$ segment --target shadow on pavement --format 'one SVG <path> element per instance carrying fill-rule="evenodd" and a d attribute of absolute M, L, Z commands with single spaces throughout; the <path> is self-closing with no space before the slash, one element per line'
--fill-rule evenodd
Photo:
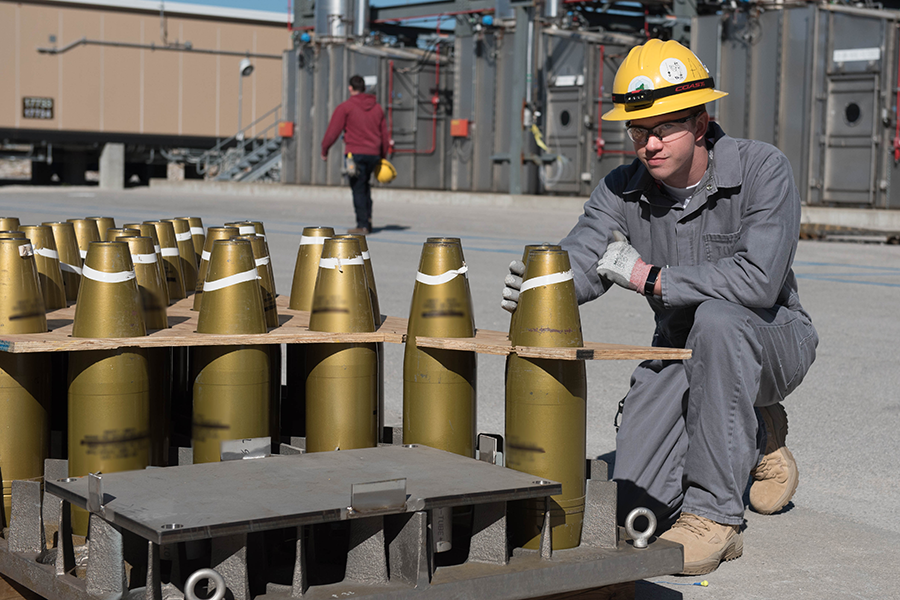
<path fill-rule="evenodd" d="M 635 600 L 680 600 L 684 597 L 681 592 L 668 588 L 663 585 L 659 585 L 656 583 L 642 580 L 636 582 L 635 591 Z"/>

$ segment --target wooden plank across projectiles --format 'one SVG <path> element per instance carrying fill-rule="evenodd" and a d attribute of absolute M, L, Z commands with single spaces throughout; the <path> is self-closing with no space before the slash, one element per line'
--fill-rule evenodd
<path fill-rule="evenodd" d="M 191 310 L 192 297 L 178 301 L 168 308 L 169 329 L 152 331 L 145 337 L 123 338 L 71 338 L 75 309 L 75 305 L 47 313 L 49 333 L 0 335 L 0 350 L 12 353 L 58 352 L 92 350 L 106 350 L 124 347 L 162 347 L 301 343 L 366 343 L 377 342 L 402 343 L 406 341 L 407 319 L 396 317 L 383 317 L 383 323 L 375 333 L 326 333 L 309 331 L 309 312 L 288 309 L 288 298 L 280 295 L 277 299 L 279 326 L 264 334 L 242 335 L 224 335 L 202 334 L 196 332 L 199 313 Z M 555 348 L 513 347 L 504 332 L 478 330 L 474 338 L 416 338 L 416 344 L 422 347 L 450 349 L 489 354 L 505 355 L 514 352 L 523 357 L 572 360 L 627 359 L 685 359 L 690 357 L 690 350 L 645 347 L 595 343 L 588 343 L 582 348 Z"/>

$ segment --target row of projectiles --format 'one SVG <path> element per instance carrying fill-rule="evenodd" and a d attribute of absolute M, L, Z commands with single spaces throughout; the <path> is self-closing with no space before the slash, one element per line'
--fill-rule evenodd
<path fill-rule="evenodd" d="M 218 462 L 222 441 L 256 437 L 303 436 L 309 452 L 375 447 L 383 424 L 383 347 L 374 343 L 288 344 L 286 394 L 280 407 L 280 345 L 260 345 L 82 351 L 50 355 L 1 353 L 0 460 L 4 489 L 4 518 L 8 525 L 11 480 L 39 477 L 49 450 L 50 400 L 60 383 L 43 375 L 68 369 L 66 421 L 70 477 L 165 465 L 170 439 L 180 423 L 188 423 L 194 462 Z M 209 334 L 263 334 L 278 325 L 273 274 L 262 222 L 245 221 L 204 229 L 199 219 L 175 219 L 115 226 L 112 220 L 96 218 L 26 227 L 0 219 L 0 325 L 0 334 L 47 332 L 45 307 L 65 307 L 67 298 L 76 299 L 73 338 L 136 337 L 167 326 L 166 307 L 194 287 L 193 310 L 199 311 L 197 332 Z M 475 457 L 476 423 L 476 353 L 416 346 L 415 337 L 468 338 L 475 336 L 474 314 L 462 247 L 458 238 L 429 238 L 424 244 L 411 303 L 404 360 L 403 441 Z M 506 466 L 563 483 L 563 493 L 552 498 L 550 513 L 555 549 L 579 545 L 584 501 L 585 411 L 585 372 L 583 362 L 527 358 L 509 354 L 506 370 Z M 309 330 L 325 332 L 374 332 L 382 322 L 366 237 L 336 234 L 330 226 L 303 229 L 294 274 L 289 308 L 309 312 Z M 554 245 L 527 246 L 523 258 L 526 269 L 519 307 L 510 322 L 510 340 L 514 346 L 577 347 L 584 343 L 567 254 Z M 543 501 L 512 505 L 510 516 L 515 545 L 537 548 L 546 507 Z M 74 510 L 74 532 L 85 535 L 88 515 Z"/>

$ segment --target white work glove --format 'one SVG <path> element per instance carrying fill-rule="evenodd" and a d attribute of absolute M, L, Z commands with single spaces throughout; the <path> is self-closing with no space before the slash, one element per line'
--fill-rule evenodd
<path fill-rule="evenodd" d="M 641 259 L 640 255 L 628 242 L 626 237 L 620 232 L 614 231 L 612 235 L 614 240 L 608 246 L 606 251 L 599 261 L 597 267 L 597 274 L 622 287 L 642 294 L 652 266 Z"/>
<path fill-rule="evenodd" d="M 515 260 L 510 263 L 509 268 L 510 273 L 506 277 L 504 281 L 505 285 L 502 295 L 501 307 L 511 313 L 516 310 L 525 271 L 525 265 L 520 261 Z"/>

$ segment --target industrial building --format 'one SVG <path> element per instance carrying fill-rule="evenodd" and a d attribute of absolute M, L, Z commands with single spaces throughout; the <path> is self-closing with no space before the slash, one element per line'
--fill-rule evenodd
<path fill-rule="evenodd" d="M 372 9 L 367 21 L 365 1 L 296 3 L 294 23 L 314 27 L 314 35 L 295 36 L 295 49 L 285 58 L 285 114 L 297 123 L 297 135 L 284 146 L 283 182 L 332 186 L 341 183 L 340 160 L 317 161 L 317 148 L 331 111 L 346 96 L 346 79 L 355 72 L 366 77 L 388 116 L 395 147 L 393 161 L 400 173 L 394 186 L 480 192 L 587 195 L 608 171 L 634 157 L 621 124 L 604 124 L 599 116 L 612 107 L 609 95 L 617 68 L 630 48 L 653 36 L 688 42 L 705 63 L 720 89 L 730 92 L 728 99 L 708 108 L 729 135 L 763 140 L 779 147 L 790 159 L 801 194 L 808 205 L 896 208 L 900 205 L 900 188 L 891 184 L 900 156 L 900 128 L 897 117 L 897 11 L 826 3 L 701 3 L 687 13 L 681 3 L 548 2 L 462 1 Z M 428 14 L 433 28 L 414 27 Z"/>
<path fill-rule="evenodd" d="M 136 176 L 145 182 L 152 176 L 165 177 L 167 163 L 177 155 L 210 148 L 247 126 L 250 138 L 261 134 L 261 117 L 280 104 L 281 52 L 292 45 L 286 14 L 142 0 L 2 2 L 0 6 L 0 109 L 0 156 L 32 161 L 32 180 L 47 184 L 54 175 L 69 184 L 84 183 L 85 170 L 96 170 L 105 144 L 118 144 L 109 149 L 127 179 Z"/>
<path fill-rule="evenodd" d="M 3 78 L 14 83 L 0 89 L 0 135 L 6 156 L 33 160 L 33 181 L 83 182 L 85 169 L 96 169 L 108 142 L 109 171 L 124 172 L 118 179 L 164 177 L 166 163 L 183 163 L 186 174 L 220 180 L 267 181 L 306 185 L 343 185 L 340 143 L 331 149 L 331 161 L 318 161 L 319 145 L 332 112 L 347 96 L 347 79 L 360 73 L 387 115 L 398 178 L 391 185 L 401 188 L 519 194 L 587 195 L 610 169 L 634 158 L 621 124 L 604 124 L 599 116 L 611 107 L 609 95 L 616 69 L 630 48 L 651 37 L 676 39 L 693 47 L 728 98 L 708 108 L 728 134 L 776 144 L 790 159 L 801 195 L 808 206 L 891 208 L 900 207 L 900 188 L 891 184 L 900 156 L 897 81 L 899 11 L 882 7 L 809 2 L 733 3 L 629 2 L 462 0 L 371 6 L 368 0 L 295 1 L 292 15 L 145 1 L 68 2 L 64 1 L 0 2 L 0 44 L 4 48 Z"/>

